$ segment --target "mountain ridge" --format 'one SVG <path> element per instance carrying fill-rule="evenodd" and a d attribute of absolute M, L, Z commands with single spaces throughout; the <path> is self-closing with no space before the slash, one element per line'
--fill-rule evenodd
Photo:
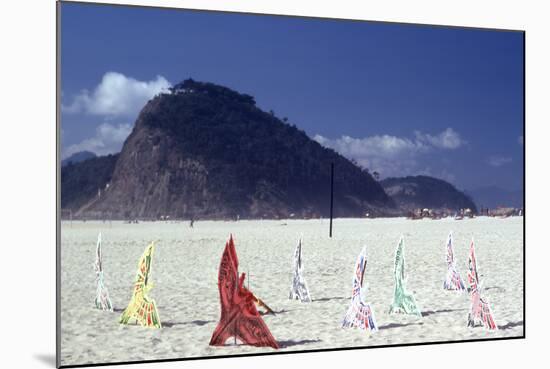
<path fill-rule="evenodd" d="M 252 96 L 240 93 L 223 86 L 188 79 L 172 87 L 170 92 L 157 95 L 144 106 L 114 165 L 108 185 L 86 211 L 87 215 L 108 216 L 116 218 L 156 218 L 168 216 L 172 218 L 232 219 L 241 218 L 327 217 L 329 213 L 330 195 L 330 163 L 335 165 L 334 217 L 361 217 L 368 213 L 374 216 L 398 215 L 398 211 L 393 201 L 370 175 L 333 150 L 325 148 L 297 128 L 258 108 Z"/>
<path fill-rule="evenodd" d="M 417 176 L 395 177 L 385 179 L 380 182 L 388 195 L 393 198 L 397 205 L 405 211 L 409 212 L 418 209 L 422 209 L 426 208 L 442 212 L 455 212 L 463 209 L 470 208 L 474 213 L 478 212 L 475 204 L 469 196 L 463 192 L 458 190 L 455 186 L 448 182 L 440 179 L 423 175 Z"/>
<path fill-rule="evenodd" d="M 71 163 L 75 164 L 83 161 L 97 157 L 97 156 L 94 152 L 83 150 L 85 151 L 80 151 L 73 154 L 69 156 L 61 161 L 61 165 L 62 167 L 67 165 Z"/>

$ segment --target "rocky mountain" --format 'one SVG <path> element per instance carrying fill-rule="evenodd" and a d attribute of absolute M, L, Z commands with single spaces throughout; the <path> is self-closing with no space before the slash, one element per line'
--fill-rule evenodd
<path fill-rule="evenodd" d="M 389 178 L 385 179 L 380 182 L 388 195 L 392 197 L 398 206 L 405 211 L 412 211 L 425 208 L 432 209 L 438 211 L 446 210 L 454 212 L 462 209 L 469 208 L 477 212 L 476 206 L 470 197 L 464 193 L 458 190 L 451 184 L 443 180 L 427 176 L 409 176 L 400 178 Z"/>
<path fill-rule="evenodd" d="M 75 213 L 80 210 L 85 210 L 85 206 L 96 199 L 106 187 L 111 180 L 114 169 L 118 158 L 118 154 L 100 157 L 96 157 L 75 163 L 71 162 L 61 168 L 61 209 L 71 209 Z"/>
<path fill-rule="evenodd" d="M 317 217 L 329 215 L 330 193 L 330 163 L 335 165 L 334 194 L 334 216 L 339 217 L 359 217 L 369 213 L 373 215 L 394 215 L 398 211 L 393 201 L 370 175 L 333 150 L 325 148 L 294 126 L 257 107 L 254 98 L 222 86 L 194 81 L 189 79 L 173 87 L 170 93 L 163 93 L 150 100 L 140 112 L 132 132 L 126 140 L 118 158 L 86 160 L 86 168 L 70 168 L 62 180 L 62 203 L 67 208 L 77 209 L 84 216 L 107 216 L 115 218 L 156 218 L 167 215 L 173 218 L 229 219 L 242 218 Z M 105 165 L 99 178 L 86 171 L 103 160 Z M 78 180 L 86 182 L 85 188 L 98 187 L 93 191 L 80 191 Z M 108 178 L 107 171 L 113 164 L 112 177 Z M 102 193 L 98 194 L 98 188 L 103 188 Z M 83 192 L 75 197 L 74 192 Z M 89 196 L 88 201 L 81 200 Z"/>
<path fill-rule="evenodd" d="M 67 165 L 71 163 L 75 164 L 89 159 L 97 157 L 96 156 L 96 154 L 92 152 L 88 151 L 82 151 L 73 154 L 61 161 L 61 163 L 62 167 Z"/>

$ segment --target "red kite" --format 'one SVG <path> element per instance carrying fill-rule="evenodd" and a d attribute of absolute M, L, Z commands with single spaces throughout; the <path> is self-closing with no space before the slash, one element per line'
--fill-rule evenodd
<path fill-rule="evenodd" d="M 218 286 L 220 295 L 221 309 L 221 318 L 211 338 L 210 345 L 215 346 L 223 346 L 227 340 L 232 337 L 241 341 L 245 344 L 254 346 L 279 348 L 278 344 L 270 332 L 255 306 L 256 298 L 249 290 L 244 287 L 245 273 L 238 277 L 238 260 L 232 236 L 226 244 L 219 267 Z"/>

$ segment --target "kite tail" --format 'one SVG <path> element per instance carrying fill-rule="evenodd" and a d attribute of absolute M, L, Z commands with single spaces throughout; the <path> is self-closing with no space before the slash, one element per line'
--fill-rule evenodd
<path fill-rule="evenodd" d="M 254 300 L 255 298 L 255 303 L 260 307 L 264 307 L 262 308 L 266 309 L 267 313 L 274 315 L 275 315 L 275 312 L 264 302 L 260 299 L 253 295 Z"/>

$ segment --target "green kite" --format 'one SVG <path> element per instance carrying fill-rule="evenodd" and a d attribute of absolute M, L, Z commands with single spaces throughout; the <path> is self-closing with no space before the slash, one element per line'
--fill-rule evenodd
<path fill-rule="evenodd" d="M 422 316 L 420 310 L 417 305 L 413 295 L 406 290 L 405 284 L 406 280 L 405 275 L 404 241 L 403 237 L 401 237 L 395 253 L 394 278 L 395 282 L 393 302 L 390 307 L 389 312 L 390 314 L 395 313 L 401 313 Z"/>

